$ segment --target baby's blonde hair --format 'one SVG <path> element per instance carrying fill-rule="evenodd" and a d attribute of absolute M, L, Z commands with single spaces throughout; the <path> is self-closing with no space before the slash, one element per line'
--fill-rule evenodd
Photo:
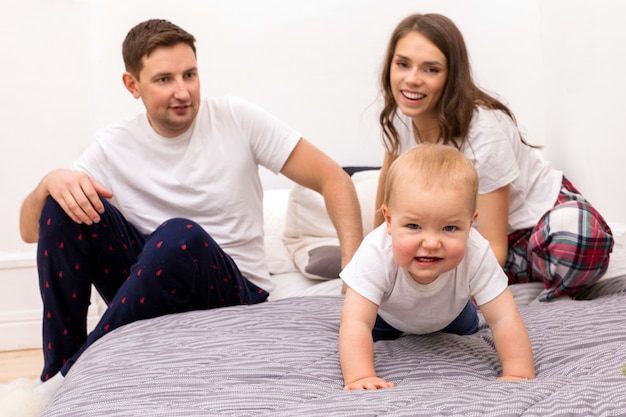
<path fill-rule="evenodd" d="M 386 178 L 383 202 L 386 206 L 390 205 L 393 195 L 394 185 L 400 180 L 419 183 L 425 187 L 436 186 L 455 189 L 467 194 L 471 212 L 475 212 L 479 181 L 477 172 L 472 162 L 457 149 L 451 146 L 439 144 L 424 143 L 415 146 L 401 155 L 392 163 Z"/>

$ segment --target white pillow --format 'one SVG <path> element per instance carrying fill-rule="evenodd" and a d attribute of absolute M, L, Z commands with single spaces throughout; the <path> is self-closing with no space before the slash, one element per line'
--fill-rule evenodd
<path fill-rule="evenodd" d="M 336 231 L 327 213 L 323 198 L 319 193 L 296 184 L 291 190 L 287 207 L 284 234 L 284 242 L 298 270 L 305 276 L 312 279 L 324 280 L 338 277 L 341 267 L 341 261 L 339 243 Z M 376 194 L 379 174 L 379 170 L 365 170 L 353 173 L 352 178 L 358 197 L 361 210 L 363 231 L 364 235 L 370 232 L 373 228 Z"/>
<path fill-rule="evenodd" d="M 283 240 L 283 235 L 287 208 L 287 204 L 289 197 L 290 189 L 273 189 L 264 191 L 263 203 L 264 215 L 264 236 L 266 256 L 268 268 L 270 274 L 277 274 L 289 272 L 296 272 L 297 270 L 292 260 L 291 255 L 287 249 Z"/>

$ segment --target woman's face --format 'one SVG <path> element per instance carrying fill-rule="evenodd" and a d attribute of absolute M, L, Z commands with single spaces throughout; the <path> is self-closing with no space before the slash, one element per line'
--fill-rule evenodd
<path fill-rule="evenodd" d="M 396 45 L 390 68 L 390 83 L 393 96 L 398 107 L 405 115 L 413 119 L 418 127 L 426 129 L 438 124 L 438 106 L 447 78 L 447 60 L 443 53 L 429 40 L 419 33 L 413 31 L 400 38 Z"/>

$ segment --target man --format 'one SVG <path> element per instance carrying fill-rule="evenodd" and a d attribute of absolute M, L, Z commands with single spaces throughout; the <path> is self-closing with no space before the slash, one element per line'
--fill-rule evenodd
<path fill-rule="evenodd" d="M 25 200 L 20 213 L 20 231 L 24 241 L 38 244 L 39 279 L 44 307 L 43 330 L 44 368 L 38 390 L 51 397 L 76 359 L 94 341 L 123 324 L 170 313 L 265 301 L 271 288 L 263 244 L 262 190 L 257 165 L 262 165 L 322 194 L 340 240 L 344 266 L 350 259 L 362 239 L 360 211 L 352 182 L 338 165 L 294 131 L 264 111 L 239 98 L 201 99 L 194 36 L 166 20 L 149 20 L 132 28 L 122 46 L 126 69 L 122 82 L 134 97 L 143 101 L 146 113 L 101 130 L 90 148 L 76 161 L 74 168 L 51 171 Z M 87 336 L 86 317 L 92 282 L 109 306 L 96 328 Z"/>

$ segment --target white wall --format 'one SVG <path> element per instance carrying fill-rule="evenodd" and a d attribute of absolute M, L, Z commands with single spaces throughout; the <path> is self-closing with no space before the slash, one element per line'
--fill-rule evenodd
<path fill-rule="evenodd" d="M 342 164 L 380 163 L 381 152 L 376 116 L 377 78 L 388 35 L 399 19 L 414 11 L 441 12 L 453 18 L 465 34 L 477 78 L 484 87 L 497 93 L 512 106 L 530 142 L 545 145 L 545 155 L 568 175 L 611 221 L 626 223 L 625 196 L 617 191 L 626 169 L 620 160 L 625 146 L 620 140 L 626 84 L 622 80 L 622 69 L 626 62 L 626 32 L 621 24 L 626 4 L 607 0 L 590 3 L 579 0 L 528 1 L 468 0 L 407 1 L 403 0 L 320 0 L 313 2 L 278 0 L 205 0 L 174 2 L 159 0 L 24 0 L 5 2 L 0 28 L 3 55 L 0 82 L 4 94 L 0 106 L 3 135 L 0 169 L 3 203 L 0 208 L 0 253 L 33 250 L 18 239 L 17 220 L 21 200 L 51 168 L 69 165 L 92 139 L 95 129 L 141 110 L 141 106 L 122 87 L 121 43 L 129 28 L 145 18 L 161 17 L 170 19 L 196 35 L 204 95 L 239 94 L 274 112 Z M 263 177 L 268 186 L 287 185 L 269 175 Z"/>
<path fill-rule="evenodd" d="M 142 110 L 121 85 L 121 43 L 129 28 L 140 21 L 155 17 L 168 18 L 196 35 L 204 95 L 232 93 L 244 96 L 278 115 L 342 164 L 379 164 L 382 154 L 374 104 L 381 59 L 390 31 L 401 18 L 412 12 L 442 12 L 455 20 L 466 36 L 476 76 L 482 86 L 499 94 L 514 110 L 529 142 L 545 145 L 545 156 L 568 176 L 611 222 L 626 223 L 625 200 L 618 178 L 626 178 L 622 123 L 625 113 L 623 71 L 626 61 L 626 31 L 622 23 L 626 3 L 611 1 L 554 0 L 550 1 L 448 0 L 415 1 L 397 0 L 318 0 L 309 2 L 289 0 L 183 0 L 176 2 L 161 0 L 4 0 L 0 21 L 2 48 L 0 118 L 3 138 L 0 165 L 2 200 L 0 207 L 0 261 L 15 253 L 32 252 L 35 246 L 22 243 L 18 233 L 18 212 L 22 199 L 50 169 L 69 165 L 92 139 L 95 129 Z M 286 182 L 264 172 L 264 183 L 269 187 L 288 186 Z"/>

